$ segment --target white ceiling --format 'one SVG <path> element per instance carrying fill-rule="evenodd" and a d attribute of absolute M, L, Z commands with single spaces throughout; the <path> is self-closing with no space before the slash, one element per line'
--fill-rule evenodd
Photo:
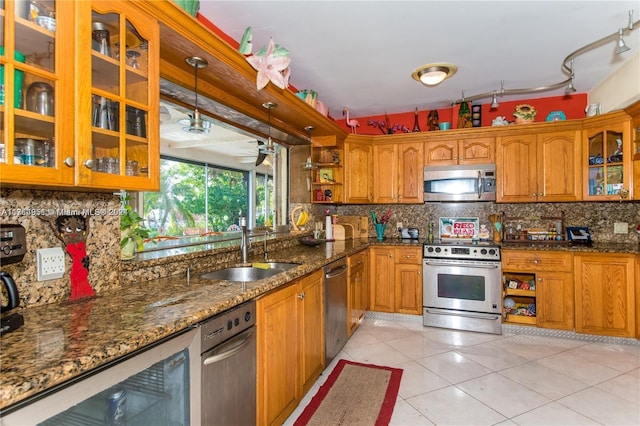
<path fill-rule="evenodd" d="M 300 89 L 313 89 L 329 108 L 332 116 L 340 119 L 343 107 L 349 107 L 353 117 L 447 107 L 465 91 L 466 96 L 500 89 L 500 81 L 504 80 L 505 89 L 545 86 L 568 79 L 561 69 L 564 58 L 583 46 L 628 26 L 629 10 L 633 10 L 634 21 L 640 20 L 640 1 L 237 1 L 200 0 L 200 13 L 233 38 L 239 41 L 246 27 L 252 26 L 254 53 L 267 43 L 270 37 L 291 52 L 291 84 Z M 633 31 L 625 30 L 625 41 L 632 50 L 621 55 L 614 55 L 616 39 L 575 58 L 575 85 L 579 93 L 586 93 L 640 50 L 640 31 L 637 24 Z M 427 88 L 410 77 L 414 69 L 429 62 L 450 62 L 458 66 L 458 73 L 435 88 Z M 531 95 L 512 95 L 504 100 L 529 99 L 563 94 L 562 89 Z"/>

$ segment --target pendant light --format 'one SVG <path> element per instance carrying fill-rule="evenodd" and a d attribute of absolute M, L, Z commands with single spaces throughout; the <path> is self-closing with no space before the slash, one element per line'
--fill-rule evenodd
<path fill-rule="evenodd" d="M 317 164 L 313 163 L 312 160 L 311 156 L 309 156 L 306 161 L 306 162 L 302 164 L 302 168 L 305 170 L 311 170 L 316 169 L 318 168 Z M 311 144 L 311 133 L 314 129 L 314 126 L 309 125 L 304 128 L 308 133 L 309 141 Z"/>
<path fill-rule="evenodd" d="M 270 102 L 265 102 L 262 106 L 268 110 L 268 137 L 265 145 L 259 145 L 259 152 L 263 154 L 275 154 L 275 146 L 271 137 L 271 126 L 270 124 L 271 110 L 276 108 L 277 104 Z"/>
<path fill-rule="evenodd" d="M 565 90 L 566 95 L 567 94 L 571 94 L 575 92 L 576 92 L 576 90 L 574 84 L 575 73 L 574 72 L 574 59 L 571 59 L 570 66 L 570 80 L 569 84 Z"/>
<path fill-rule="evenodd" d="M 187 57 L 185 60 L 188 64 L 194 68 L 194 72 L 195 88 L 194 86 L 195 100 L 194 111 L 189 119 L 183 119 L 178 121 L 179 124 L 183 125 L 182 130 L 188 133 L 199 134 L 208 134 L 211 130 L 211 122 L 205 119 L 203 119 L 198 109 L 198 70 L 208 67 L 208 63 L 205 59 L 195 56 L 191 57 Z"/>
<path fill-rule="evenodd" d="M 618 32 L 618 37 L 617 46 L 615 50 L 615 54 L 620 54 L 624 52 L 629 51 L 630 49 L 625 43 L 623 37 L 623 28 L 620 28 Z"/>

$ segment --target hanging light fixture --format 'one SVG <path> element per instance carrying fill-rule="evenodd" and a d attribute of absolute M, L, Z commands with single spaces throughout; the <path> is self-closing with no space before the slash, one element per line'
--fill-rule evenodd
<path fill-rule="evenodd" d="M 619 28 L 618 35 L 617 46 L 614 53 L 619 54 L 628 51 L 631 49 L 625 44 L 623 37 L 623 28 Z"/>
<path fill-rule="evenodd" d="M 497 91 L 493 91 L 493 96 L 491 105 L 491 109 L 496 109 L 499 105 L 497 98 Z"/>
<path fill-rule="evenodd" d="M 179 124 L 183 125 L 182 130 L 189 133 L 198 134 L 208 134 L 211 130 L 211 122 L 205 119 L 203 119 L 198 109 L 198 70 L 207 67 L 208 63 L 205 59 L 195 56 L 191 57 L 187 57 L 185 60 L 188 64 L 194 68 L 194 74 L 195 86 L 194 84 L 195 100 L 194 111 L 189 119 L 183 119 L 178 121 Z"/>
<path fill-rule="evenodd" d="M 570 94 L 576 92 L 576 90 L 574 86 L 574 80 L 575 76 L 574 69 L 574 59 L 571 59 L 570 66 L 570 79 L 569 84 L 565 90 L 565 94 Z"/>
<path fill-rule="evenodd" d="M 262 154 L 275 154 L 275 146 L 271 137 L 271 126 L 270 124 L 271 110 L 276 108 L 277 104 L 270 102 L 265 102 L 262 106 L 268 110 L 268 137 L 266 143 L 267 144 L 259 145 L 259 152 Z"/>
<path fill-rule="evenodd" d="M 311 156 L 309 156 L 306 161 L 306 162 L 302 164 L 302 168 L 305 170 L 311 170 L 316 169 L 318 168 L 317 164 L 313 163 L 312 160 Z M 308 133 L 309 142 L 311 143 L 311 133 L 314 129 L 314 126 L 309 125 L 304 128 Z"/>
<path fill-rule="evenodd" d="M 423 84 L 429 86 L 434 86 L 439 84 L 446 79 L 452 76 L 456 73 L 457 69 L 455 65 L 447 63 L 433 63 L 424 65 L 418 68 L 412 73 L 412 77 Z"/>

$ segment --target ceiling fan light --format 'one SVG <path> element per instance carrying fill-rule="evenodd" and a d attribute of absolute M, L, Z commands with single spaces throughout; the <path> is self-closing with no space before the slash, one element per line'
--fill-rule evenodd
<path fill-rule="evenodd" d="M 429 86 L 434 86 L 439 84 L 446 79 L 452 76 L 456 73 L 457 69 L 456 65 L 445 63 L 436 63 L 424 65 L 418 68 L 412 73 L 412 77 L 423 84 Z"/>

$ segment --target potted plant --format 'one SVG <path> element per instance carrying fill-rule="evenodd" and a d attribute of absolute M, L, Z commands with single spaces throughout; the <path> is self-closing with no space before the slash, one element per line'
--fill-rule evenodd
<path fill-rule="evenodd" d="M 139 251 L 143 249 L 144 239 L 149 237 L 149 229 L 148 229 L 142 225 L 144 219 L 125 201 L 128 201 L 128 196 L 123 204 L 123 213 L 120 218 L 121 241 L 120 243 L 122 259 L 133 259 L 136 248 Z"/>

